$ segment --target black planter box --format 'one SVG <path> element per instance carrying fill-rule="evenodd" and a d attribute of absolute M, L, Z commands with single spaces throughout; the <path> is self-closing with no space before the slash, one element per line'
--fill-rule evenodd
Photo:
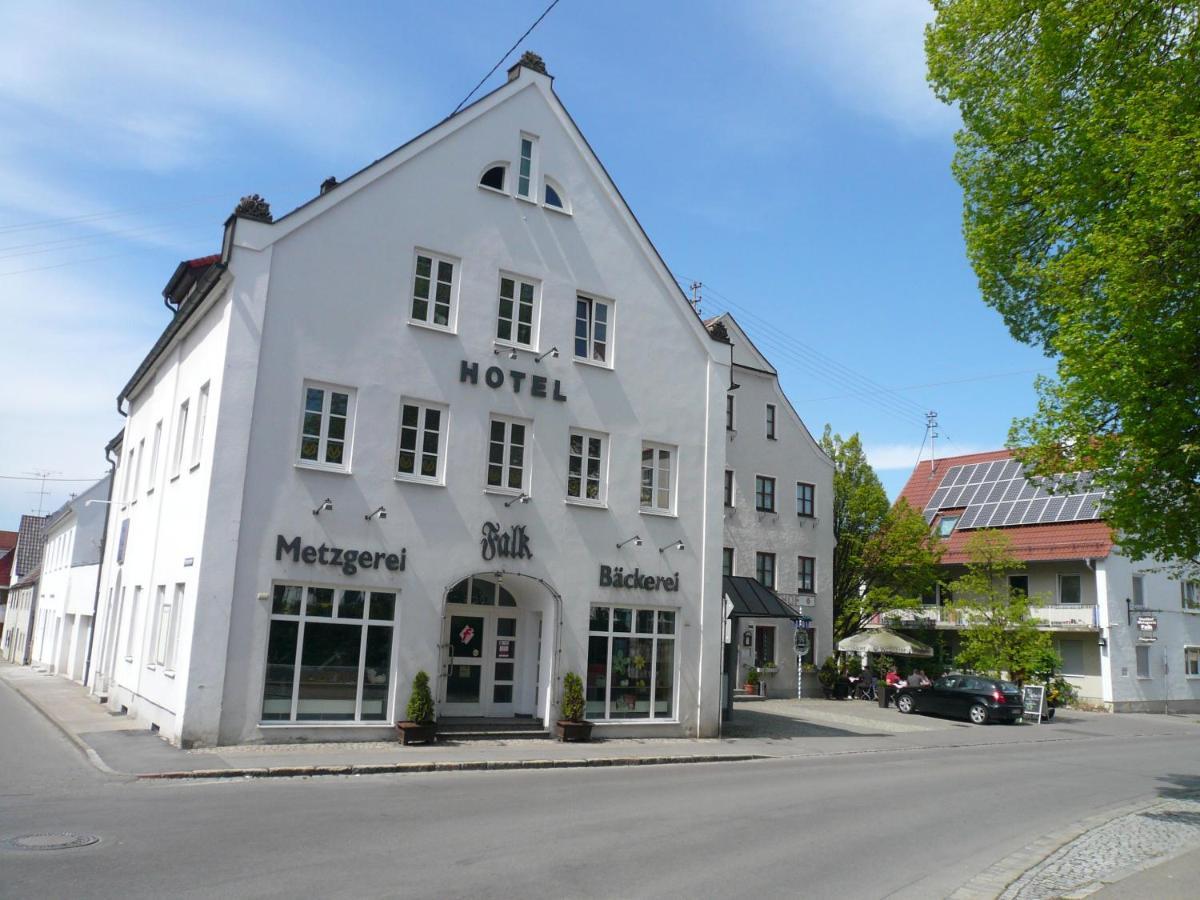
<path fill-rule="evenodd" d="M 399 732 L 402 745 L 421 743 L 432 743 L 436 741 L 437 728 L 436 723 L 419 723 L 407 721 L 395 723 Z"/>

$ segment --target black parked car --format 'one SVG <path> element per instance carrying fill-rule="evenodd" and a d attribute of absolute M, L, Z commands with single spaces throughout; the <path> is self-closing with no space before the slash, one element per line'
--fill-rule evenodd
<path fill-rule="evenodd" d="M 967 718 L 975 724 L 986 724 L 993 721 L 1020 722 L 1023 715 L 1023 706 L 1020 688 L 1012 682 L 965 674 L 950 674 L 940 678 L 928 687 L 904 687 L 896 693 L 896 706 L 901 713 L 926 712 Z"/>

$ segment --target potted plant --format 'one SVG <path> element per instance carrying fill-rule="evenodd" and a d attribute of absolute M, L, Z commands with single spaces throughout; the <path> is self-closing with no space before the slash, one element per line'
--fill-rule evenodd
<path fill-rule="evenodd" d="M 758 694 L 761 677 L 757 668 L 750 667 L 747 672 L 744 688 L 747 693 Z"/>
<path fill-rule="evenodd" d="M 434 718 L 434 707 L 429 685 L 429 676 L 424 670 L 416 672 L 406 710 L 407 719 L 397 723 L 402 745 L 408 745 L 414 743 L 433 743 L 436 739 L 436 724 Z"/>
<path fill-rule="evenodd" d="M 593 724 L 584 719 L 585 704 L 582 680 L 576 673 L 569 672 L 564 676 L 561 706 L 561 717 L 557 722 L 557 732 L 561 741 L 589 741 Z"/>
<path fill-rule="evenodd" d="M 833 699 L 838 682 L 840 678 L 840 673 L 835 659 L 831 654 L 822 664 L 818 672 L 818 679 L 822 687 L 823 692 L 826 699 Z"/>
<path fill-rule="evenodd" d="M 1053 719 L 1056 707 L 1069 705 L 1076 701 L 1077 697 L 1074 687 L 1061 676 L 1056 675 L 1046 683 L 1046 702 L 1047 708 L 1046 719 Z"/>

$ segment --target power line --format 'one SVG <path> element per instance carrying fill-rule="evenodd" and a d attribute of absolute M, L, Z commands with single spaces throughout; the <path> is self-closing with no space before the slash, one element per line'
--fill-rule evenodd
<path fill-rule="evenodd" d="M 0 272 L 0 278 L 15 275 L 50 270 L 73 265 L 107 260 L 144 252 L 156 252 L 154 248 L 140 247 L 134 249 L 101 256 L 89 257 L 43 266 L 14 270 L 6 272 Z M 194 240 L 202 240 L 202 237 L 198 236 Z"/>
<path fill-rule="evenodd" d="M 1036 374 L 1038 370 L 1019 370 L 1008 372 L 990 373 L 966 378 L 888 388 L 886 390 L 894 392 L 968 383 L 1029 374 Z M 802 402 L 821 402 L 846 398 L 854 395 L 834 395 L 818 398 L 804 398 Z"/>
<path fill-rule="evenodd" d="M 56 482 L 72 482 L 77 483 L 98 481 L 105 476 L 100 476 L 80 478 L 48 477 L 42 477 L 38 474 L 28 474 L 26 475 L 0 475 L 0 479 L 9 480 L 39 481 Z"/>
<path fill-rule="evenodd" d="M 150 235 L 158 232 L 197 226 L 203 223 L 195 220 L 189 220 L 153 224 L 87 236 L 77 236 L 6 247 L 0 247 L 0 261 L 27 256 L 58 252 L 92 244 L 123 240 Z M 17 250 L 21 252 L 6 252 L 10 250 Z"/>
<path fill-rule="evenodd" d="M 27 230 L 42 229 L 52 226 L 63 225 L 85 224 L 97 220 L 124 216 L 135 212 L 166 207 L 177 208 L 196 205 L 221 198 L 225 194 L 214 194 L 177 201 L 172 201 L 121 208 L 107 211 L 4 225 L 0 225 L 0 234 Z"/>
<path fill-rule="evenodd" d="M 456 114 L 467 102 L 470 98 L 505 61 L 528 35 L 532 32 L 557 4 L 560 0 L 553 0 L 550 4 L 525 32 L 468 94 L 463 98 L 450 115 Z"/>

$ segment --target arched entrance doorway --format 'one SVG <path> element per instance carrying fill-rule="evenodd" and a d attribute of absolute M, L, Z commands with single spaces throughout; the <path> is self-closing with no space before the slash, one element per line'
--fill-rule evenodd
<path fill-rule="evenodd" d="M 439 688 L 439 716 L 501 718 L 526 717 L 548 721 L 550 686 L 555 675 L 561 603 L 558 593 L 541 579 L 516 573 L 488 572 L 469 576 L 448 587 L 444 597 Z"/>

